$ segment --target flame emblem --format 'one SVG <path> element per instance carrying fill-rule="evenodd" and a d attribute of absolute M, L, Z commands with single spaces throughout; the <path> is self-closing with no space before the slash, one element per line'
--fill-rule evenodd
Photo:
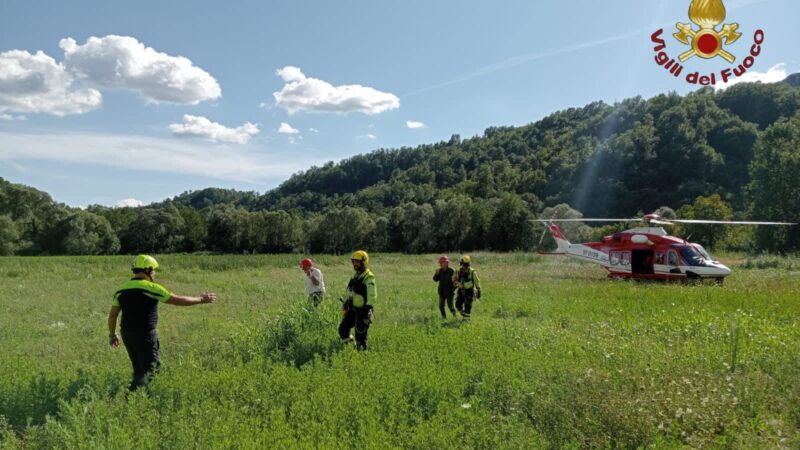
<path fill-rule="evenodd" d="M 737 31 L 739 27 L 738 23 L 724 24 L 719 32 L 716 27 L 725 20 L 726 10 L 722 0 L 692 0 L 689 9 L 689 17 L 692 22 L 701 28 L 696 31 L 690 23 L 676 23 L 677 32 L 673 35 L 677 40 L 686 45 L 693 47 L 679 56 L 679 60 L 683 62 L 694 56 L 698 56 L 705 59 L 710 59 L 719 56 L 732 64 L 737 58 L 722 47 L 732 44 L 742 35 Z"/>

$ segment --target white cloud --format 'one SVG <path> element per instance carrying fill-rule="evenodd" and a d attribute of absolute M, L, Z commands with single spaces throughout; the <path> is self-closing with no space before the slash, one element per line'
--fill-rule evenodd
<path fill-rule="evenodd" d="M 241 126 L 234 128 L 230 128 L 210 120 L 204 117 L 189 115 L 183 115 L 183 123 L 169 125 L 170 130 L 177 136 L 184 137 L 198 137 L 207 139 L 212 141 L 225 142 L 244 144 L 248 142 L 252 136 L 256 135 L 260 132 L 257 125 L 247 122 Z"/>
<path fill-rule="evenodd" d="M 285 177 L 316 164 L 322 164 L 322 160 L 301 155 L 289 158 L 284 155 L 265 154 L 263 150 L 241 146 L 221 149 L 219 145 L 195 141 L 156 138 L 133 135 L 49 132 L 44 134 L 32 134 L 0 132 L 0 166 L 10 162 L 18 162 L 34 160 L 118 168 L 128 171 L 142 171 L 205 176 L 212 178 L 245 182 L 254 182 L 276 177 Z"/>
<path fill-rule="evenodd" d="M 47 113 L 59 116 L 84 113 L 100 107 L 102 103 L 101 93 L 95 89 L 73 87 L 74 78 L 61 63 L 57 63 L 54 59 L 40 51 L 34 54 L 19 49 L 0 53 L 0 113 L 12 112 L 23 113 Z"/>
<path fill-rule="evenodd" d="M 303 139 L 302 136 L 289 136 L 288 139 L 289 144 L 295 145 L 296 144 L 297 144 Z"/>
<path fill-rule="evenodd" d="M 216 79 L 202 69 L 193 65 L 192 61 L 182 56 L 171 56 L 157 51 L 150 47 L 146 47 L 134 37 L 109 35 L 102 38 L 90 37 L 85 44 L 79 45 L 71 38 L 62 39 L 58 45 L 65 52 L 64 67 L 86 83 L 94 87 L 117 89 L 128 89 L 140 93 L 148 102 L 157 103 L 164 102 L 182 104 L 196 104 L 202 101 L 215 99 L 221 97 L 221 89 Z"/>
<path fill-rule="evenodd" d="M 14 115 L 10 114 L 0 113 L 0 120 L 9 121 L 23 121 L 27 120 L 27 117 L 23 115 Z"/>
<path fill-rule="evenodd" d="M 299 132 L 300 131 L 294 128 L 286 122 L 282 122 L 279 127 L 277 131 L 278 133 L 283 134 L 298 134 Z"/>
<path fill-rule="evenodd" d="M 114 207 L 118 208 L 127 207 L 139 207 L 144 206 L 144 202 L 143 201 L 132 198 L 127 198 L 129 199 L 124 199 L 119 201 L 114 204 Z"/>
<path fill-rule="evenodd" d="M 287 66 L 275 72 L 286 82 L 281 91 L 272 93 L 277 105 L 292 114 L 303 111 L 308 112 L 329 112 L 341 114 L 345 114 L 358 112 L 370 115 L 377 114 L 400 107 L 399 98 L 393 94 L 379 91 L 373 88 L 359 85 L 345 85 L 335 86 L 325 81 L 319 79 L 306 77 L 298 67 Z"/>
<path fill-rule="evenodd" d="M 365 140 L 373 140 L 377 139 L 377 136 L 367 133 L 369 134 L 360 135 L 356 136 L 356 139 Z"/>
<path fill-rule="evenodd" d="M 311 127 L 313 128 L 309 128 L 309 132 L 314 133 L 319 133 L 319 130 L 315 128 Z"/>
<path fill-rule="evenodd" d="M 749 82 L 774 83 L 783 81 L 788 75 L 785 63 L 780 63 L 770 68 L 766 73 L 762 72 L 748 71 L 740 77 L 735 78 L 723 85 L 714 86 L 716 90 L 723 90 L 740 83 Z"/>
<path fill-rule="evenodd" d="M 406 126 L 410 129 L 419 129 L 427 127 L 424 123 L 416 121 L 412 121 L 408 120 L 410 121 L 406 121 Z"/>

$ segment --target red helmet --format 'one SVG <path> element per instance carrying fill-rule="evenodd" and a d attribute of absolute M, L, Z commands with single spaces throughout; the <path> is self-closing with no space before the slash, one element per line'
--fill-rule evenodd
<path fill-rule="evenodd" d="M 312 262 L 310 259 L 306 258 L 300 261 L 300 267 L 303 269 L 307 269 L 312 267 Z"/>
<path fill-rule="evenodd" d="M 449 263 L 449 258 L 446 256 L 440 256 L 439 260 L 438 260 L 440 264 L 443 263 Z"/>

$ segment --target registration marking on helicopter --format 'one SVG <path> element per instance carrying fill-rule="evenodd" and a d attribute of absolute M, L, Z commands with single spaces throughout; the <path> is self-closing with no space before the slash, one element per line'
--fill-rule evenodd
<path fill-rule="evenodd" d="M 599 259 L 599 253 L 595 251 L 592 251 L 584 249 L 583 251 L 583 255 L 587 257 L 595 259 Z"/>
<path fill-rule="evenodd" d="M 581 256 L 585 258 L 603 262 L 608 262 L 608 257 L 605 253 L 601 252 L 591 249 L 586 249 L 586 248 L 582 250 L 582 254 Z"/>

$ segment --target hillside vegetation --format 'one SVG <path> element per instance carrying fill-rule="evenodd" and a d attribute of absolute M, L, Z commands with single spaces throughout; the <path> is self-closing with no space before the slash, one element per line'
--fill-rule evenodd
<path fill-rule="evenodd" d="M 682 97 L 671 93 L 648 99 L 634 98 L 612 105 L 599 102 L 558 112 L 527 126 L 488 128 L 482 136 L 463 139 L 455 134 L 449 141 L 413 148 L 381 149 L 295 174 L 277 188 L 264 194 L 212 188 L 185 193 L 167 201 L 139 208 L 109 208 L 95 205 L 82 212 L 54 204 L 47 194 L 0 180 L 0 254 L 100 254 L 210 250 L 228 252 L 284 252 L 303 249 L 318 252 L 343 252 L 359 246 L 375 251 L 414 252 L 485 249 L 500 250 L 533 249 L 540 239 L 531 218 L 559 214 L 599 217 L 628 217 L 666 206 L 683 216 L 716 219 L 742 218 L 797 221 L 800 213 L 800 89 L 791 82 L 772 84 L 740 84 L 719 93 L 706 88 Z M 702 243 L 739 250 L 796 252 L 800 247 L 800 231 L 796 228 L 729 231 L 677 230 L 692 235 L 716 236 L 715 241 Z M 577 238 L 590 236 L 593 232 L 584 230 Z"/>

